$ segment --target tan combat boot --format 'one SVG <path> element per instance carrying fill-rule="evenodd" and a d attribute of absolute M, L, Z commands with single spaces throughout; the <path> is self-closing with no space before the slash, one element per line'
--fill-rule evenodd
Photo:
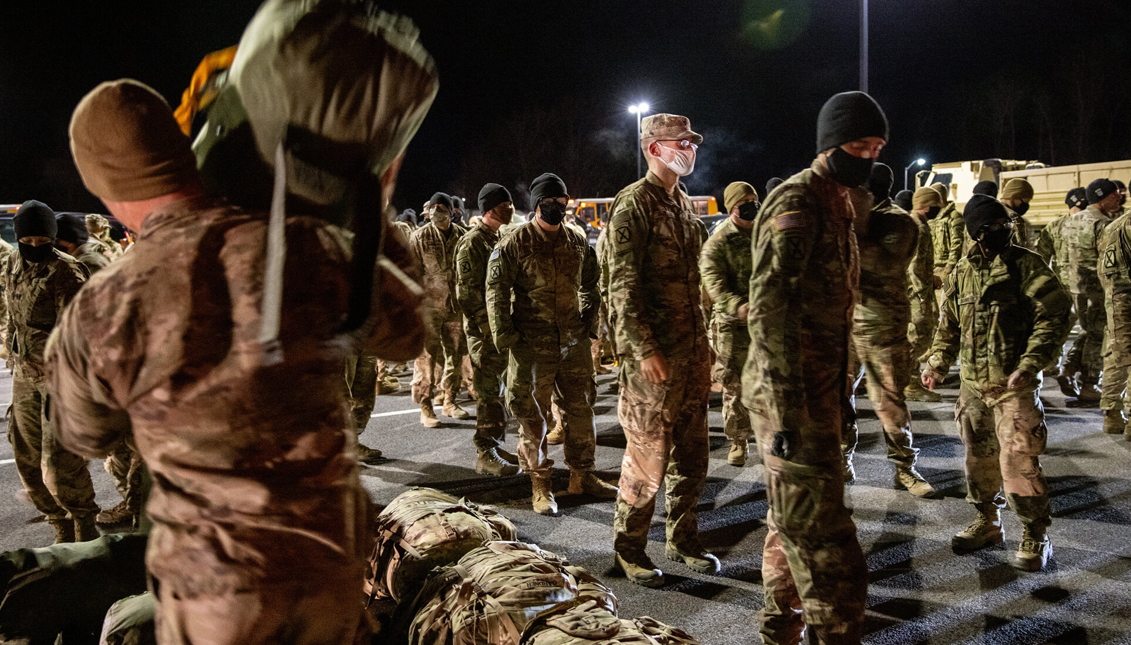
<path fill-rule="evenodd" d="M 76 542 L 86 542 L 97 539 L 101 536 L 96 524 L 96 514 L 88 514 L 74 517 L 74 538 Z"/>
<path fill-rule="evenodd" d="M 905 388 L 904 395 L 906 400 L 918 402 L 935 403 L 943 401 L 941 395 L 936 392 L 931 391 L 925 388 L 920 382 L 914 380 Z"/>
<path fill-rule="evenodd" d="M 363 464 L 374 465 L 382 463 L 387 460 L 383 456 L 382 452 L 378 449 L 369 447 L 359 442 L 357 448 L 358 461 Z"/>
<path fill-rule="evenodd" d="M 661 587 L 664 581 L 663 574 L 643 551 L 637 553 L 627 554 L 615 553 L 614 568 L 624 573 L 627 579 L 636 584 L 651 588 Z"/>
<path fill-rule="evenodd" d="M 475 469 L 478 474 L 489 474 L 495 476 L 509 476 L 518 474 L 521 470 L 517 465 L 507 462 L 500 456 L 495 448 L 479 451 Z"/>
<path fill-rule="evenodd" d="M 1076 402 L 1086 404 L 1094 404 L 1099 402 L 1102 398 L 1102 394 L 1098 386 L 1095 382 L 1082 382 L 1079 388 L 1080 392 Z"/>
<path fill-rule="evenodd" d="M 430 399 L 421 404 L 421 408 L 420 423 L 424 426 L 430 428 L 436 428 L 440 426 L 440 423 L 434 412 L 433 406 Z"/>
<path fill-rule="evenodd" d="M 1059 388 L 1063 395 L 1069 398 L 1076 398 L 1080 396 L 1079 388 L 1074 377 L 1066 373 L 1063 373 L 1056 378 Z"/>
<path fill-rule="evenodd" d="M 1015 569 L 1034 572 L 1043 570 L 1052 554 L 1053 549 L 1045 528 L 1040 528 L 1030 525 L 1025 525 L 1021 543 L 1011 564 Z"/>
<path fill-rule="evenodd" d="M 557 419 L 554 428 L 547 434 L 547 443 L 550 445 L 559 445 L 564 443 L 564 428 L 560 419 Z"/>
<path fill-rule="evenodd" d="M 469 413 L 461 408 L 456 402 L 454 397 L 450 396 L 445 396 L 445 402 L 442 408 L 442 415 L 459 420 L 464 420 L 470 417 Z"/>
<path fill-rule="evenodd" d="M 1004 534 L 1001 522 L 999 509 L 991 505 L 977 509 L 977 516 L 970 525 L 955 535 L 952 539 L 952 549 L 959 554 L 971 552 L 985 547 L 1004 543 Z"/>
<path fill-rule="evenodd" d="M 70 543 L 75 542 L 75 526 L 73 521 L 67 517 L 60 519 L 49 519 L 48 521 L 55 530 L 55 544 Z"/>
<path fill-rule="evenodd" d="M 595 361 L 594 365 L 594 369 L 595 375 L 606 375 L 612 372 L 609 368 L 605 366 L 598 361 Z"/>
<path fill-rule="evenodd" d="M 567 493 L 571 495 L 586 494 L 601 499 L 615 499 L 619 493 L 618 488 L 600 479 L 592 471 L 570 470 L 570 481 Z"/>
<path fill-rule="evenodd" d="M 396 393 L 400 391 L 400 384 L 399 379 L 391 375 L 377 381 L 376 395 L 383 395 Z"/>
<path fill-rule="evenodd" d="M 937 491 L 912 467 L 897 466 L 894 477 L 894 487 L 898 490 L 906 490 L 916 497 L 933 499 L 938 497 Z"/>
<path fill-rule="evenodd" d="M 748 452 L 748 440 L 737 440 L 733 442 L 728 454 L 727 460 L 729 465 L 740 467 L 745 466 Z"/>
<path fill-rule="evenodd" d="M 1109 410 L 1104 410 L 1103 432 L 1107 434 L 1123 434 L 1126 428 L 1127 421 L 1124 417 L 1122 410 Z"/>
<path fill-rule="evenodd" d="M 554 498 L 550 477 L 532 477 L 532 506 L 534 511 L 539 514 L 549 516 L 558 516 L 558 506 Z"/>
<path fill-rule="evenodd" d="M 665 556 L 670 560 L 683 563 L 694 571 L 705 574 L 717 574 L 721 566 L 717 557 L 705 551 L 696 539 L 695 544 L 679 547 L 670 542 L 665 545 Z"/>
<path fill-rule="evenodd" d="M 124 500 L 111 509 L 103 510 L 95 516 L 96 523 L 102 525 L 116 525 L 134 521 L 135 514 L 128 506 L 127 502 Z"/>

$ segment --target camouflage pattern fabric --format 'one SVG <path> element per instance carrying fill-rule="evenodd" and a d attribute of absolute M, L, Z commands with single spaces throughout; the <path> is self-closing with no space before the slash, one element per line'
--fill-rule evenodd
<path fill-rule="evenodd" d="M 344 374 L 344 381 L 352 419 L 351 427 L 359 436 L 364 433 L 370 420 L 376 401 L 376 390 L 378 379 L 378 356 L 368 353 L 359 353 L 347 358 Z"/>
<path fill-rule="evenodd" d="M 595 249 L 600 270 L 599 289 L 602 305 L 600 316 L 606 321 L 609 346 L 613 353 L 615 360 L 620 361 L 620 353 L 617 348 L 616 341 L 616 324 L 615 311 L 612 306 L 609 290 L 610 279 L 609 270 L 609 251 L 612 246 L 608 241 L 609 233 L 609 228 L 607 224 L 599 233 Z"/>
<path fill-rule="evenodd" d="M 1097 269 L 1099 280 L 1104 290 L 1105 299 L 1106 323 L 1104 350 L 1104 371 L 1100 407 L 1105 410 L 1121 410 L 1131 413 L 1131 390 L 1128 386 L 1131 364 L 1131 214 L 1123 214 L 1106 227 L 1100 242 L 1101 255 Z"/>
<path fill-rule="evenodd" d="M 526 645 L 584 645 L 588 643 L 595 645 L 698 645 L 698 641 L 683 631 L 647 617 L 630 620 L 618 618 L 615 613 L 609 612 L 599 601 L 580 598 L 572 602 L 563 604 L 551 611 L 542 613 L 528 625 L 522 643 Z"/>
<path fill-rule="evenodd" d="M 488 266 L 486 305 L 495 347 L 510 351 L 510 363 L 507 374 L 507 403 L 519 426 L 519 465 L 534 478 L 548 478 L 553 461 L 547 458 L 547 415 L 555 397 L 561 409 L 566 461 L 572 470 L 588 471 L 594 468 L 595 428 L 592 410 L 595 392 L 589 336 L 594 333 L 599 306 L 599 269 L 594 253 L 582 233 L 565 225 L 555 232 L 545 232 L 535 220 L 508 234 L 491 254 Z"/>
<path fill-rule="evenodd" d="M 754 262 L 750 290 L 751 352 L 743 373 L 744 402 L 751 411 L 755 434 L 766 471 L 769 527 L 762 560 L 765 607 L 761 615 L 761 635 L 765 643 L 795 643 L 807 624 L 819 643 L 858 643 L 862 635 L 868 571 L 849 510 L 844 503 L 844 469 L 841 440 L 854 295 L 859 285 L 859 259 L 853 223 L 855 209 L 847 191 L 832 180 L 818 158 L 809 169 L 791 177 L 770 195 L 756 218 L 752 244 Z"/>
<path fill-rule="evenodd" d="M 78 246 L 73 256 L 85 269 L 88 277 L 106 266 L 110 263 L 109 250 L 104 243 L 96 239 L 91 239 L 86 242 Z"/>
<path fill-rule="evenodd" d="M 949 201 L 937 216 L 930 223 L 933 244 L 935 275 L 942 279 L 949 275 L 962 257 L 963 249 L 963 243 L 967 236 L 962 215 L 953 201 Z"/>
<path fill-rule="evenodd" d="M 124 252 L 120 244 L 110 236 L 110 225 L 108 220 L 104 216 L 97 214 L 88 214 L 85 218 L 85 222 L 89 235 L 102 243 L 103 247 L 101 250 L 106 254 L 108 259 L 112 261 L 121 256 Z"/>
<path fill-rule="evenodd" d="M 738 309 L 747 302 L 752 265 L 751 246 L 751 231 L 742 229 L 729 218 L 719 224 L 704 246 L 700 263 L 700 271 L 704 287 L 712 302 L 714 345 L 716 356 L 712 379 L 723 386 L 723 417 L 725 434 L 730 441 L 747 441 L 753 436 L 748 412 L 742 401 L 742 370 L 747 357 L 750 341 L 746 318 L 739 318 Z"/>
<path fill-rule="evenodd" d="M 1067 213 L 1058 217 L 1048 224 L 1040 231 L 1034 249 L 1053 270 L 1063 285 L 1067 282 L 1057 258 L 1067 258 L 1062 249 L 1064 224 L 1071 215 Z M 1065 349 L 1062 345 L 1056 359 L 1045 371 L 1045 375 L 1055 378 L 1060 376 L 1065 370 Z M 1074 308 L 1070 315 L 1073 325 L 1077 322 Z M 1077 364 L 1072 369 L 1073 375 L 1080 370 Z"/>
<path fill-rule="evenodd" d="M 479 222 L 458 242 L 456 249 L 456 298 L 463 315 L 463 321 L 472 367 L 472 377 L 476 401 L 476 428 L 474 443 L 479 451 L 502 447 L 505 437 L 507 418 L 503 402 L 503 379 L 507 369 L 508 355 L 495 349 L 487 310 L 486 291 L 488 261 L 499 240 L 499 235 L 487 225 Z"/>
<path fill-rule="evenodd" d="M 859 301 L 854 310 L 849 368 L 848 401 L 842 445 L 847 462 L 851 463 L 858 440 L 854 393 L 866 373 L 868 396 L 882 425 L 889 460 L 903 466 L 914 467 L 918 450 L 913 447 L 910 413 L 906 405 L 904 391 L 911 379 L 911 346 L 906 332 L 911 322 L 910 288 L 908 273 L 919 246 L 919 226 L 905 211 L 886 200 L 867 211 L 862 207 L 857 209 L 854 224 L 859 250 Z"/>
<path fill-rule="evenodd" d="M 102 457 L 130 430 L 154 480 L 146 511 L 153 523 L 146 559 L 156 592 L 158 637 L 161 642 L 271 642 L 278 633 L 294 634 L 290 642 L 350 642 L 363 631 L 361 597 L 364 563 L 371 547 L 370 501 L 359 481 L 355 438 L 342 382 L 346 354 L 339 336 L 342 312 L 347 310 L 351 267 L 348 239 L 339 229 L 311 217 L 287 217 L 287 246 L 278 354 L 259 342 L 267 217 L 202 197 L 177 201 L 148 214 L 133 250 L 93 276 L 66 311 L 49 344 L 46 358 L 58 439 L 83 456 Z M 420 316 L 394 272 L 380 273 L 367 334 L 356 339 L 361 350 L 395 362 L 411 359 L 422 347 Z M 385 256 L 411 271 L 404 249 L 388 238 Z"/>
<path fill-rule="evenodd" d="M 8 317 L 7 298 L 4 291 L 4 281 L 0 279 L 0 343 L 2 343 L 6 352 L 8 347 L 7 332 L 8 334 Z M 4 240 L 0 239 L 0 275 L 7 273 L 8 263 L 14 258 L 19 259 L 14 248 Z"/>
<path fill-rule="evenodd" d="M 702 228 L 691 202 L 678 186 L 670 194 L 652 172 L 619 192 L 613 203 L 606 242 L 610 318 L 620 359 L 618 417 L 627 440 L 614 519 L 614 550 L 630 556 L 644 549 L 655 506 L 655 496 L 665 479 L 668 542 L 690 553 L 701 551 L 695 510 L 708 468 L 707 403 L 710 387 L 710 357 L 701 299 L 699 260 L 702 248 Z M 640 362 L 660 353 L 670 365 L 669 380 L 660 386 L 649 382 L 639 371 Z"/>
<path fill-rule="evenodd" d="M 409 242 L 415 258 L 423 269 L 422 283 L 425 294 L 425 350 L 433 363 L 443 365 L 442 372 L 421 363 L 418 358 L 417 365 L 423 374 L 419 377 L 414 373 L 413 386 L 413 399 L 417 404 L 429 401 L 439 392 L 446 402 L 454 400 L 460 388 L 463 356 L 467 351 L 461 316 L 455 296 L 456 246 L 467 229 L 453 221 L 447 232 L 441 231 L 434 223 L 430 223 L 413 232 Z"/>
<path fill-rule="evenodd" d="M 120 599 L 112 605 L 106 614 L 99 645 L 157 645 L 155 622 L 156 604 L 151 592 Z"/>
<path fill-rule="evenodd" d="M 145 496 L 143 486 L 145 465 L 141 457 L 128 441 L 123 441 L 105 458 L 104 469 L 114 479 L 116 488 L 131 513 L 137 515 L 141 514 Z"/>
<path fill-rule="evenodd" d="M 908 340 L 911 346 L 911 358 L 913 365 L 924 359 L 929 349 L 939 317 L 938 304 L 934 294 L 933 274 L 934 254 L 932 235 L 930 226 L 923 216 L 915 213 L 909 213 L 919 229 L 919 239 L 916 252 L 907 272 L 908 286 L 907 290 L 911 314 L 911 321 L 908 327 Z"/>
<path fill-rule="evenodd" d="M 28 379 L 42 379 L 44 375 L 44 350 L 49 336 L 66 306 L 84 284 L 86 275 L 76 259 L 53 248 L 53 257 L 45 261 L 32 263 L 26 261 L 17 253 L 11 256 L 0 279 L 8 308 L 9 367 L 15 376 Z"/>
<path fill-rule="evenodd" d="M 1031 223 L 1022 216 L 1018 214 L 1010 208 L 1006 207 L 1007 212 L 1014 224 L 1014 244 L 1023 248 L 1030 250 L 1035 250 L 1038 240 Z"/>
<path fill-rule="evenodd" d="M 1104 229 L 1111 220 L 1097 205 L 1091 205 L 1086 209 L 1071 215 L 1063 225 L 1061 251 L 1055 260 L 1065 281 L 1063 285 L 1073 299 L 1077 316 L 1082 332 L 1068 352 L 1066 370 L 1071 374 L 1079 372 L 1082 385 L 1098 383 L 1102 370 L 1103 331 L 1106 318 L 1104 307 L 1104 294 L 1097 275 L 1096 268 L 1100 260 L 1099 242 Z"/>

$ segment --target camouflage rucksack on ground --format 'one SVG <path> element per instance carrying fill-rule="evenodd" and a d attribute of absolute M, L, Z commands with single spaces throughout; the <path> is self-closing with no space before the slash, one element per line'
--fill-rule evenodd
<path fill-rule="evenodd" d="M 477 506 L 464 499 L 459 500 L 434 489 L 416 488 L 399 495 L 378 515 L 375 530 L 377 537 L 366 578 L 366 590 L 370 600 L 388 598 L 397 601 L 413 598 L 432 568 L 452 565 L 469 552 L 490 541 L 508 541 L 516 539 L 516 528 L 510 521 L 492 509 Z"/>
<path fill-rule="evenodd" d="M 582 568 L 570 566 L 566 560 L 533 545 L 516 542 L 492 542 L 468 553 L 456 565 L 434 571 L 413 604 L 408 635 L 409 645 L 521 645 L 523 630 L 542 613 L 579 599 L 589 600 L 609 614 L 616 616 L 616 600 L 611 591 Z"/>
<path fill-rule="evenodd" d="M 592 599 L 559 606 L 560 610 L 545 612 L 529 624 L 520 645 L 657 645 L 657 641 L 647 635 L 632 621 L 620 619 Z"/>
<path fill-rule="evenodd" d="M 156 645 L 155 624 L 155 600 L 152 594 L 148 593 L 128 597 L 114 603 L 106 614 L 99 645 Z"/>

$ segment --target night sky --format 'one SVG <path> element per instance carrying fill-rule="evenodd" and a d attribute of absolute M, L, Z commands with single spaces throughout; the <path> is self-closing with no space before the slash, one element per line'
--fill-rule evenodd
<path fill-rule="evenodd" d="M 609 193 L 635 179 L 635 120 L 625 107 L 646 100 L 654 110 L 684 114 L 705 137 L 697 172 L 689 178 L 690 192 L 717 194 L 731 181 L 746 179 L 760 188 L 773 175 L 785 176 L 806 167 L 814 154 L 816 113 L 828 95 L 858 87 L 859 0 L 718 0 L 627 2 L 469 2 L 404 0 L 379 4 L 413 16 L 440 71 L 441 93 L 407 156 L 395 204 L 416 207 L 436 190 L 452 190 L 474 197 L 485 172 L 501 183 L 520 187 L 534 177 L 517 174 L 558 171 L 569 185 L 571 165 L 559 158 L 560 139 L 534 132 L 528 145 L 541 157 L 520 167 L 507 163 L 526 142 L 496 135 L 524 115 L 553 110 L 593 131 L 592 156 L 606 157 L 602 179 L 582 179 L 582 191 Z M 1039 0 L 871 0 L 870 91 L 888 112 L 893 137 L 882 158 L 902 177 L 903 167 L 918 155 L 938 162 L 994 157 L 1035 159 L 1060 164 L 1131 158 L 1131 88 L 1130 17 L 1123 2 Z M 202 55 L 235 43 L 259 3 L 236 0 L 199 0 L 180 2 L 98 3 L 4 2 L 0 12 L 5 38 L 0 47 L 0 204 L 41 198 L 57 210 L 103 210 L 81 186 L 68 153 L 66 128 L 75 103 L 99 81 L 128 76 L 150 83 L 175 106 Z"/>

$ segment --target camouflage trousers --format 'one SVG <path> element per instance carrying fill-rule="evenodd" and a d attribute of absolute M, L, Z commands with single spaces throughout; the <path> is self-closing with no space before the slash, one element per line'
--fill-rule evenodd
<path fill-rule="evenodd" d="M 855 405 L 855 392 L 866 375 L 867 393 L 883 429 L 888 459 L 900 466 L 913 467 L 916 462 L 918 451 L 913 445 L 910 414 L 905 401 L 905 389 L 910 382 L 911 374 L 910 344 L 904 336 L 885 338 L 881 335 L 854 333 L 849 349 L 849 379 L 844 429 L 841 440 L 846 463 L 851 463 L 858 442 L 859 434 Z"/>
<path fill-rule="evenodd" d="M 1047 446 L 1047 435 L 1043 407 L 1039 398 L 1039 386 L 1031 391 L 1010 392 L 998 386 L 980 392 L 964 382 L 960 389 L 956 410 L 956 423 L 965 448 L 965 471 L 968 489 L 967 501 L 976 505 L 1002 507 L 1007 503 L 1025 524 L 1047 527 L 1051 522 L 1048 487 L 1038 459 Z"/>
<path fill-rule="evenodd" d="M 129 510 L 135 514 L 140 514 L 145 498 L 143 487 L 144 463 L 139 453 L 126 442 L 122 441 L 120 445 L 105 459 L 104 468 L 114 479 L 116 488 Z"/>
<path fill-rule="evenodd" d="M 596 443 L 593 413 L 594 373 L 589 347 L 583 343 L 564 349 L 558 354 L 549 354 L 538 351 L 527 340 L 521 340 L 512 347 L 507 374 L 507 404 L 519 427 L 518 457 L 520 466 L 533 478 L 549 478 L 553 461 L 548 458 L 547 425 L 552 416 L 551 406 L 556 402 L 560 408 L 561 420 L 565 435 L 564 448 L 565 461 L 571 470 L 588 471 L 593 470 Z"/>
<path fill-rule="evenodd" d="M 602 300 L 598 317 L 598 337 L 591 342 L 592 359 L 595 367 L 599 365 L 604 358 L 614 358 L 614 353 L 612 349 L 611 334 L 606 303 Z"/>
<path fill-rule="evenodd" d="M 9 440 L 13 447 L 18 474 L 34 506 L 51 521 L 87 516 L 99 512 L 86 460 L 62 447 L 55 438 L 54 425 L 45 415 L 46 384 L 40 380 L 14 377 L 9 422 Z"/>
<path fill-rule="evenodd" d="M 376 356 L 362 353 L 347 359 L 344 378 L 349 405 L 355 428 L 359 436 L 364 433 L 370 420 L 376 401 L 376 389 L 379 377 L 379 361 Z"/>
<path fill-rule="evenodd" d="M 623 360 L 619 376 L 618 417 L 627 441 L 621 469 L 614 521 L 614 550 L 621 554 L 635 554 L 644 550 L 655 509 L 655 498 L 662 482 L 665 487 L 666 519 L 666 538 L 669 543 L 693 553 L 700 550 L 696 509 L 708 470 L 709 446 L 707 419 L 707 405 L 710 388 L 710 363 L 704 357 L 680 362 L 673 360 L 669 380 L 660 386 L 646 380 L 633 361 Z"/>
<path fill-rule="evenodd" d="M 508 366 L 508 355 L 497 351 L 492 343 L 469 333 L 467 338 L 472 369 L 472 377 L 476 406 L 476 429 L 473 442 L 480 452 L 503 446 L 507 422 L 507 413 L 503 403 L 503 385 Z"/>
<path fill-rule="evenodd" d="M 911 321 L 908 325 L 907 339 L 910 346 L 910 357 L 913 368 L 923 361 L 931 346 L 935 330 L 939 322 L 939 313 L 936 307 L 929 307 L 925 310 L 913 297 L 911 311 Z"/>
<path fill-rule="evenodd" d="M 769 507 L 762 568 L 765 606 L 760 616 L 762 640 L 769 645 L 800 643 L 808 625 L 814 633 L 812 641 L 824 644 L 859 644 L 862 638 L 867 587 L 867 566 L 852 517 L 844 502 L 844 468 L 841 453 L 842 414 L 846 371 L 843 367 L 828 374 L 806 374 L 806 384 L 809 394 L 797 453 L 789 461 L 773 455 L 773 436 L 781 422 L 771 422 L 764 409 L 752 409 L 751 418 L 766 474 Z"/>
<path fill-rule="evenodd" d="M 362 577 L 358 575 L 347 578 L 319 577 L 315 579 L 286 583 L 266 584 L 257 588 L 235 590 L 214 595 L 181 596 L 155 578 L 151 578 L 151 590 L 156 600 L 156 626 L 157 642 L 166 645 L 206 643 L 212 645 L 265 645 L 283 642 L 293 645 L 309 645 L 369 643 L 371 637 L 363 606 L 357 599 L 362 596 Z"/>
<path fill-rule="evenodd" d="M 724 432 L 730 441 L 748 441 L 753 435 L 749 413 L 742 401 L 742 373 L 750 345 L 750 338 L 747 326 L 724 323 L 715 323 L 715 340 L 716 356 L 712 376 L 713 381 L 723 386 L 723 412 Z"/>
<path fill-rule="evenodd" d="M 437 393 L 443 396 L 444 401 L 453 401 L 460 390 L 463 373 L 463 357 L 468 352 L 461 319 L 457 318 L 430 325 L 425 336 L 425 352 L 415 360 L 413 378 L 411 384 L 413 402 L 418 403 L 431 402 Z"/>
<path fill-rule="evenodd" d="M 1100 407 L 1105 410 L 1121 410 L 1131 413 L 1131 381 L 1131 315 L 1131 301 L 1125 296 L 1113 300 L 1109 298 L 1106 304 L 1107 317 L 1103 349 L 1104 365 L 1103 379 L 1101 385 L 1102 395 Z"/>
<path fill-rule="evenodd" d="M 1077 319 L 1082 331 L 1067 354 L 1064 371 L 1070 375 L 1080 373 L 1080 384 L 1094 384 L 1100 381 L 1103 365 L 1103 347 L 1104 329 L 1106 322 L 1106 311 L 1103 292 L 1073 295 Z"/>
<path fill-rule="evenodd" d="M 1070 365 L 1066 358 L 1067 353 L 1065 345 L 1062 344 L 1054 361 L 1047 367 L 1043 371 L 1043 375 L 1056 378 L 1071 370 L 1070 375 L 1074 375 L 1079 371 L 1080 353 L 1075 354 L 1073 358 L 1073 365 Z M 1075 311 L 1074 305 L 1070 315 L 1072 327 L 1078 323 Z"/>

